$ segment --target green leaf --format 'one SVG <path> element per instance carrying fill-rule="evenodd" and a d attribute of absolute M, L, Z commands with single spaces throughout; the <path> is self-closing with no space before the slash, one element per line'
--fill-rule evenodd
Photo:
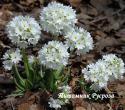
<path fill-rule="evenodd" d="M 40 88 L 45 89 L 46 87 L 44 83 L 44 81 L 40 81 L 39 85 L 40 83 Z"/>
<path fill-rule="evenodd" d="M 26 87 L 26 89 L 30 90 L 31 89 L 33 88 L 33 84 L 30 80 L 26 79 L 25 83 Z"/>
<path fill-rule="evenodd" d="M 61 72 L 62 74 L 64 69 L 63 66 L 62 66 L 57 70 L 53 70 L 53 72 L 55 79 L 59 79 L 61 74 Z"/>
<path fill-rule="evenodd" d="M 35 69 L 37 68 L 34 69 L 31 64 L 29 64 L 28 58 L 26 54 L 24 48 L 22 51 L 24 64 L 25 70 L 27 77 L 27 79 L 31 81 L 32 82 L 34 82 L 35 79 L 36 81 L 35 76 Z"/>
<path fill-rule="evenodd" d="M 25 90 L 24 86 L 23 86 L 19 84 L 18 83 L 14 77 L 14 81 L 17 87 L 20 91 L 25 91 Z"/>
<path fill-rule="evenodd" d="M 25 70 L 27 77 L 28 79 L 29 77 L 29 71 L 28 62 L 28 58 L 25 52 L 25 49 L 22 49 L 23 59 Z"/>
<path fill-rule="evenodd" d="M 32 82 L 33 82 L 37 79 L 35 79 L 35 75 L 34 71 L 32 67 L 30 67 L 29 70 L 29 77 L 26 79 L 28 79 Z"/>
<path fill-rule="evenodd" d="M 44 77 L 44 83 L 47 85 L 45 85 L 47 89 L 48 90 L 53 91 L 57 90 L 55 89 L 57 88 L 55 82 L 56 84 L 55 76 L 52 70 L 47 69 Z"/>
<path fill-rule="evenodd" d="M 10 97 L 14 96 L 12 97 L 23 96 L 24 95 L 24 91 L 22 91 L 19 89 L 18 89 L 15 91 L 10 95 L 8 95 L 8 97 L 12 96 Z"/>
<path fill-rule="evenodd" d="M 16 82 L 15 83 L 17 82 L 18 85 L 24 88 L 25 88 L 25 81 L 20 75 L 18 71 L 18 69 L 16 65 L 15 64 L 12 68 L 12 69 L 14 73 L 14 77 Z"/>

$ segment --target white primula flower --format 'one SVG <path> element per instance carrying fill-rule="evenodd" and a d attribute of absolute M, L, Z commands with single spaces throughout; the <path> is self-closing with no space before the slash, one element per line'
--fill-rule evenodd
<path fill-rule="evenodd" d="M 69 94 L 67 93 L 71 93 L 71 87 L 69 85 L 65 85 L 58 88 L 63 91 L 63 92 Z"/>
<path fill-rule="evenodd" d="M 125 72 L 125 67 L 124 63 L 122 59 L 117 57 L 115 54 L 107 54 L 109 55 L 104 55 L 102 59 L 107 63 L 108 67 L 108 68 L 111 72 L 111 74 L 114 78 L 118 79 L 118 78 L 122 77 Z"/>
<path fill-rule="evenodd" d="M 59 108 L 61 108 L 61 103 L 59 99 L 53 99 L 52 97 L 50 98 L 48 103 L 50 108 L 55 108 L 57 110 Z"/>
<path fill-rule="evenodd" d="M 3 65 L 6 70 L 11 70 L 14 63 L 15 64 L 20 63 L 18 62 L 22 60 L 22 55 L 20 54 L 20 50 L 18 49 L 14 50 L 16 51 L 12 50 L 8 50 L 3 56 L 3 61 L 4 59 L 3 64 Z"/>
<path fill-rule="evenodd" d="M 29 64 L 30 63 L 31 64 L 35 61 L 35 57 L 31 55 L 28 57 Z"/>
<path fill-rule="evenodd" d="M 88 51 L 93 49 L 93 40 L 89 32 L 88 32 L 82 28 L 79 28 L 75 27 L 74 29 L 70 29 L 72 30 L 68 32 L 65 37 L 66 39 L 66 44 L 69 45 L 69 46 L 71 50 L 76 49 L 77 49 L 78 54 L 79 53 L 83 53 L 90 52 Z"/>
<path fill-rule="evenodd" d="M 67 49 L 68 47 L 61 42 L 57 41 L 51 41 L 49 42 L 47 43 L 49 44 L 45 44 L 41 50 L 39 52 L 39 56 L 38 56 L 40 60 L 40 63 L 44 65 L 49 68 L 56 69 L 57 69 L 62 66 L 66 66 L 68 62 L 69 54 L 67 51 Z"/>
<path fill-rule="evenodd" d="M 41 25 L 43 30 L 49 32 L 54 35 L 58 35 L 62 34 L 62 35 L 70 29 L 70 27 L 73 27 L 77 21 L 76 16 L 76 12 L 71 8 L 73 7 L 68 6 L 64 6 L 63 4 L 55 2 L 52 2 L 48 4 L 48 6 L 43 8 L 41 12 L 40 21 L 41 19 Z"/>
<path fill-rule="evenodd" d="M 89 64 L 86 68 L 82 70 L 83 75 L 84 73 L 84 78 L 87 80 L 92 80 L 90 81 L 94 82 L 94 86 L 93 86 L 94 88 L 98 86 L 97 85 L 101 88 L 105 87 L 107 86 L 107 82 L 113 80 L 113 78 L 116 79 L 122 78 L 124 73 L 125 73 L 125 68 L 124 63 L 122 59 L 117 57 L 115 54 L 107 54 L 109 55 L 104 55 L 102 58 L 102 60 L 99 60 L 95 63 Z"/>
<path fill-rule="evenodd" d="M 106 63 L 102 60 L 97 61 L 94 65 L 94 63 L 90 64 L 84 69 L 83 68 L 82 73 L 84 73 L 84 76 L 85 80 L 90 80 L 95 83 L 98 84 L 98 85 L 100 88 L 105 87 L 107 86 L 107 82 L 109 79 L 109 72 L 108 72 Z"/>
<path fill-rule="evenodd" d="M 39 25 L 35 19 L 31 17 L 27 16 L 17 16 L 13 18 L 12 21 L 10 21 L 7 25 L 7 30 L 6 28 L 8 35 L 8 36 L 13 43 L 18 45 L 18 46 L 22 48 L 26 48 L 29 44 L 35 45 L 38 41 L 40 38 L 41 33 L 41 29 Z"/>

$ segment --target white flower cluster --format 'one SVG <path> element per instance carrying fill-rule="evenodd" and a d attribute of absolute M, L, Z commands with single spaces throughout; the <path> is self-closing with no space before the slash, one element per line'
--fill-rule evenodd
<path fill-rule="evenodd" d="M 55 99 L 51 97 L 52 98 L 50 98 L 48 103 L 50 108 L 55 108 L 57 110 L 59 108 L 61 108 L 61 103 L 59 99 Z"/>
<path fill-rule="evenodd" d="M 107 86 L 107 82 L 109 78 L 109 76 L 106 63 L 102 60 L 100 60 L 95 63 L 96 64 L 93 63 L 87 66 L 88 67 L 82 70 L 82 71 L 84 74 L 84 78 L 87 80 L 91 80 L 93 82 L 98 84 L 100 88 L 103 87 Z"/>
<path fill-rule="evenodd" d="M 48 6 L 43 8 L 43 11 L 42 9 L 40 18 L 41 22 L 41 25 L 43 30 L 49 32 L 54 35 L 64 34 L 66 30 L 67 31 L 70 27 L 74 26 L 77 21 L 76 17 L 76 13 L 75 10 L 71 9 L 73 8 L 69 6 L 63 6 L 65 5 L 55 2 L 50 2 L 52 3 L 48 4 Z"/>
<path fill-rule="evenodd" d="M 67 51 L 67 48 L 69 48 L 62 43 L 63 42 L 55 41 L 51 41 L 49 42 L 47 43 L 49 44 L 45 44 L 39 52 L 39 56 L 38 56 L 40 60 L 40 63 L 44 65 L 49 68 L 53 69 L 57 69 L 61 66 L 66 66 L 68 62 L 69 54 Z"/>
<path fill-rule="evenodd" d="M 125 72 L 125 70 L 124 63 L 122 59 L 117 57 L 115 54 L 107 54 L 109 55 L 104 55 L 102 59 L 103 60 L 99 60 L 95 63 L 89 64 L 86 68 L 82 70 L 83 75 L 84 73 L 84 77 L 86 80 L 90 80 L 95 83 L 94 84 L 94 85 L 98 85 L 100 89 L 101 88 L 105 87 L 107 86 L 107 82 L 110 81 L 110 77 L 113 77 L 117 79 L 121 77 L 122 77 Z"/>
<path fill-rule="evenodd" d="M 6 60 L 4 61 L 3 61 L 3 65 L 6 70 L 11 70 L 14 63 L 15 64 L 20 63 L 18 62 L 22 60 L 22 55 L 20 54 L 20 50 L 18 49 L 14 50 L 16 51 L 12 50 L 8 50 L 3 56 L 3 60 Z"/>
<path fill-rule="evenodd" d="M 83 53 L 90 52 L 88 51 L 93 49 L 93 40 L 89 32 L 88 32 L 82 28 L 77 28 L 77 27 L 73 29 L 70 29 L 72 30 L 68 32 L 65 37 L 66 39 L 66 43 L 70 48 L 71 50 L 75 48 L 79 51 L 77 52 Z"/>
<path fill-rule="evenodd" d="M 19 47 L 23 48 L 26 48 L 28 44 L 29 45 L 30 44 L 35 45 L 38 41 L 40 38 L 41 33 L 41 29 L 39 25 L 35 19 L 31 17 L 27 16 L 17 16 L 13 18 L 12 21 L 10 21 L 7 25 L 7 30 L 6 28 L 8 35 L 8 36 L 15 45 L 16 43 Z"/>
<path fill-rule="evenodd" d="M 58 99 L 55 99 L 51 97 L 48 103 L 50 108 L 55 108 L 56 109 L 61 108 L 61 106 L 67 103 L 69 103 L 69 99 L 67 98 L 63 99 L 65 98 L 61 99 L 62 98 Z M 70 94 L 71 92 L 71 87 L 67 85 L 65 86 L 59 87 L 59 89 L 63 92 L 60 92 L 66 95 Z"/>
<path fill-rule="evenodd" d="M 58 88 L 63 91 L 63 92 L 69 94 L 67 93 L 71 93 L 71 87 L 69 85 L 65 85 Z"/>
<path fill-rule="evenodd" d="M 35 56 L 31 55 L 28 57 L 28 61 L 30 64 L 34 64 L 33 63 L 35 60 Z"/>
<path fill-rule="evenodd" d="M 117 57 L 115 54 L 111 54 L 107 55 L 104 55 L 103 58 L 104 62 L 105 61 L 108 66 L 108 68 L 112 76 L 117 79 L 122 78 L 122 77 L 125 72 L 125 66 L 124 68 L 125 65 L 122 59 Z"/>

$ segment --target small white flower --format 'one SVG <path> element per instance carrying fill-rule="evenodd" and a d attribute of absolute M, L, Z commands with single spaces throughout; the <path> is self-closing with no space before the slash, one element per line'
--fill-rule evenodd
<path fill-rule="evenodd" d="M 11 70 L 13 65 L 13 63 L 9 60 L 5 60 L 7 61 L 3 61 L 3 65 L 6 71 L 7 70 Z"/>
<path fill-rule="evenodd" d="M 57 110 L 59 108 L 61 108 L 61 103 L 59 99 L 53 99 L 52 97 L 50 98 L 48 103 L 50 108 L 55 108 Z"/>
<path fill-rule="evenodd" d="M 3 64 L 4 68 L 7 70 L 11 70 L 14 63 L 15 64 L 20 63 L 18 62 L 22 60 L 22 55 L 20 54 L 20 50 L 18 49 L 15 50 L 17 51 L 12 50 L 8 50 L 3 56 L 3 61 L 4 59 Z"/>
<path fill-rule="evenodd" d="M 115 54 L 107 54 L 109 55 L 104 55 L 103 58 L 103 60 L 107 63 L 108 67 L 108 68 L 111 72 L 112 77 L 116 78 L 117 79 L 121 77 L 122 77 L 125 72 L 125 67 L 124 63 L 122 59 L 117 57 Z"/>
<path fill-rule="evenodd" d="M 44 65 L 49 68 L 53 69 L 57 69 L 62 66 L 66 66 L 68 62 L 69 54 L 67 51 L 68 46 L 67 48 L 62 42 L 56 41 L 51 41 L 49 42 L 47 43 L 49 44 L 45 44 L 41 50 L 39 52 L 39 56 L 38 56 L 40 60 L 40 63 Z"/>
<path fill-rule="evenodd" d="M 28 57 L 29 64 L 30 63 L 31 64 L 35 61 L 35 57 L 31 55 Z"/>
<path fill-rule="evenodd" d="M 68 94 L 71 93 L 71 87 L 69 85 L 65 85 L 58 88 L 61 89 L 63 92 Z"/>
<path fill-rule="evenodd" d="M 68 32 L 65 37 L 66 39 L 66 44 L 69 45 L 70 49 L 72 50 L 76 48 L 78 51 L 76 52 L 81 53 L 83 53 L 90 52 L 88 51 L 93 49 L 93 40 L 89 32 L 88 32 L 82 28 L 79 28 L 75 27 L 74 29 L 70 29 L 72 30 Z"/>
<path fill-rule="evenodd" d="M 77 21 L 76 16 L 76 12 L 71 8 L 73 7 L 67 6 L 63 6 L 65 5 L 56 2 L 52 2 L 48 4 L 48 6 L 43 8 L 41 12 L 40 21 L 41 19 L 41 25 L 43 30 L 49 32 L 54 35 L 64 34 L 68 29 L 69 31 L 70 27 L 74 26 Z"/>
<path fill-rule="evenodd" d="M 26 48 L 29 44 L 35 45 L 38 41 L 40 38 L 41 33 L 41 29 L 39 25 L 35 19 L 31 17 L 27 16 L 17 16 L 13 18 L 12 21 L 10 21 L 7 25 L 7 30 L 6 28 L 8 36 L 13 43 L 18 45 L 18 46 L 22 48 Z"/>

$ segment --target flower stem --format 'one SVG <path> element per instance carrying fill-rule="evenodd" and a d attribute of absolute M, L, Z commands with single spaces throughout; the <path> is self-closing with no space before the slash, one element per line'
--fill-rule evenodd
<path fill-rule="evenodd" d="M 14 75 L 15 79 L 19 84 L 20 85 L 24 87 L 25 85 L 25 81 L 24 80 L 20 75 L 17 67 L 15 63 L 13 67 Z"/>
<path fill-rule="evenodd" d="M 22 79 L 20 75 L 17 67 L 15 63 L 14 66 L 15 72 L 15 76 L 20 80 L 22 80 Z"/>
<path fill-rule="evenodd" d="M 28 63 L 28 59 L 25 52 L 25 49 L 22 49 L 23 58 L 25 70 L 27 77 L 28 78 L 29 78 L 29 74 Z"/>

